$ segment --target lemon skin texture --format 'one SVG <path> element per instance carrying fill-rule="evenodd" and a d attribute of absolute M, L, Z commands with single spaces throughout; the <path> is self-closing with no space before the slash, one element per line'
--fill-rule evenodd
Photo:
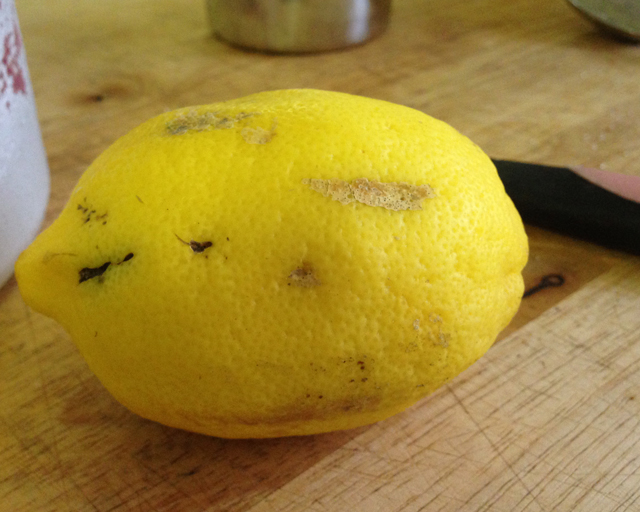
<path fill-rule="evenodd" d="M 312 90 L 283 90 L 256 94 L 235 100 L 174 111 L 155 117 L 116 141 L 84 172 L 60 216 L 21 256 L 15 267 L 18 283 L 27 305 L 59 322 L 73 339 L 92 371 L 117 400 L 141 416 L 174 427 L 226 438 L 257 438 L 312 434 L 367 425 L 398 413 L 447 382 L 482 356 L 517 311 L 523 291 L 522 271 L 529 249 L 522 222 L 489 159 L 477 146 L 448 125 L 413 109 L 386 102 L 340 93 Z"/>

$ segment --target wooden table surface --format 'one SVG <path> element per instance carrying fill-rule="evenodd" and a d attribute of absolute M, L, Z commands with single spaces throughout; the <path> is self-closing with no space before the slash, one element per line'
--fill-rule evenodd
<path fill-rule="evenodd" d="M 0 290 L 0 511 L 382 511 L 640 511 L 640 261 L 636 258 L 530 227 L 531 257 L 524 274 L 529 288 L 550 272 L 564 275 L 566 284 L 526 297 L 517 316 L 487 355 L 454 381 L 404 413 L 368 428 L 311 437 L 260 441 L 226 441 L 167 428 L 132 415 L 112 399 L 93 376 L 65 332 L 52 321 L 27 309 L 13 279 Z M 350 92 L 406 104 L 444 120 L 472 138 L 493 157 L 556 164 L 578 164 L 640 176 L 640 48 L 604 37 L 562 0 L 396 0 L 387 33 L 368 44 L 343 51 L 313 55 L 283 56 L 244 52 L 211 37 L 203 0 L 56 0 L 16 0 L 52 176 L 52 193 L 46 223 L 57 215 L 82 171 L 116 138 L 153 115 L 179 107 L 223 100 L 266 89 L 310 87 Z"/>

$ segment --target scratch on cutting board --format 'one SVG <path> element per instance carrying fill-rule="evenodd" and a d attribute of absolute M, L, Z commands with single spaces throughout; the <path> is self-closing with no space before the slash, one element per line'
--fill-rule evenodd
<path fill-rule="evenodd" d="M 195 506 L 195 510 L 203 510 L 207 507 L 203 503 L 199 502 L 194 496 L 189 494 L 182 490 L 172 482 L 166 478 L 166 475 L 162 473 L 155 468 L 151 465 L 146 463 L 143 458 L 136 458 L 137 462 L 147 470 L 155 475 L 158 479 L 166 484 L 170 485 L 173 490 L 181 496 L 187 501 L 191 502 Z"/>
<path fill-rule="evenodd" d="M 56 468 L 58 472 L 58 479 L 62 486 L 64 497 L 70 509 L 73 507 L 68 484 L 58 448 L 59 438 L 58 440 L 56 425 L 52 421 L 51 416 L 47 415 L 43 417 L 49 422 L 50 427 L 45 430 L 50 432 L 52 443 L 47 443 L 44 439 L 43 442 L 53 455 Z M 44 399 L 48 412 L 53 410 L 50 394 L 47 386 L 47 382 L 43 367 L 42 355 L 45 351 L 35 351 L 36 365 L 40 382 L 41 395 Z M 24 304 L 25 317 L 33 347 L 38 345 L 38 337 L 33 322 L 33 318 L 30 310 L 28 306 Z"/>
<path fill-rule="evenodd" d="M 526 491 L 528 496 L 530 496 L 535 503 L 540 507 L 540 510 L 544 510 L 544 506 L 538 502 L 536 495 L 532 493 L 532 489 L 525 483 L 515 470 L 510 462 L 505 458 L 503 454 L 496 445 L 489 437 L 481 426 L 461 400 L 457 395 L 451 384 L 448 383 L 444 385 L 454 398 L 457 403 L 467 416 L 471 420 L 478 430 L 478 431 L 508 468 L 512 475 L 516 478 Z"/>

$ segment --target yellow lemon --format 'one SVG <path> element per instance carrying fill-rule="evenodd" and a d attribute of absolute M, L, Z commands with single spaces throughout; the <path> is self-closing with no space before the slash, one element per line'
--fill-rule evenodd
<path fill-rule="evenodd" d="M 403 410 L 459 373 L 486 352 L 517 310 L 524 289 L 521 274 L 529 249 L 522 223 L 489 158 L 479 148 L 448 125 L 415 110 L 390 103 L 341 93 L 312 90 L 287 90 L 262 93 L 227 102 L 178 110 L 151 119 L 114 143 L 84 173 L 58 219 L 22 254 L 15 268 L 23 298 L 34 309 L 57 320 L 71 336 L 93 372 L 118 401 L 139 415 L 171 426 L 229 438 L 302 435 L 356 427 L 380 420 Z"/>

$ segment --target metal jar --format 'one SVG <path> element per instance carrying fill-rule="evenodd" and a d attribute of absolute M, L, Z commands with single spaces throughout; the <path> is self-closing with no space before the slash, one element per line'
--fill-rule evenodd
<path fill-rule="evenodd" d="M 389 17 L 391 0 L 206 0 L 213 30 L 218 37 L 234 45 L 261 51 L 290 53 L 334 50 L 362 43 L 378 35 L 386 28 Z"/>

